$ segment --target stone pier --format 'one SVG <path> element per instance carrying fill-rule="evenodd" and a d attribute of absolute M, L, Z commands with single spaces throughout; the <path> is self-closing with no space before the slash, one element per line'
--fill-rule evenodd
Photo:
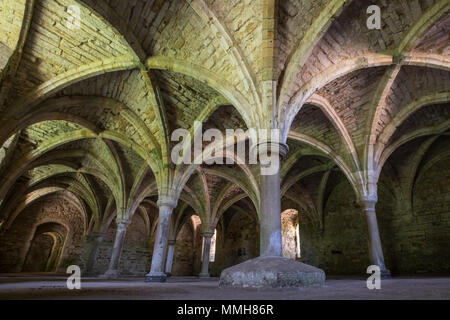
<path fill-rule="evenodd" d="M 282 257 L 282 248 L 281 212 L 280 189 L 280 165 L 278 160 L 286 156 L 288 149 L 287 145 L 276 142 L 267 141 L 256 145 L 258 152 L 261 170 L 260 181 L 261 198 L 260 203 L 261 214 L 260 219 L 260 257 L 245 262 L 223 270 L 220 277 L 220 287 L 292 287 L 317 286 L 323 285 L 325 281 L 325 273 L 320 269 L 292 260 Z M 274 153 L 278 153 L 279 159 L 274 158 Z M 270 160 L 267 158 L 270 153 Z"/>

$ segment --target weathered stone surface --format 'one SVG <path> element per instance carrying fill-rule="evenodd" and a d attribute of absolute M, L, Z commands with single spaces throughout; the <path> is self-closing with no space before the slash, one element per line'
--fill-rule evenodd
<path fill-rule="evenodd" d="M 64 271 L 67 266 L 76 262 L 81 253 L 84 228 L 83 216 L 79 209 L 80 208 L 73 200 L 68 193 L 60 192 L 52 195 L 48 195 L 39 199 L 24 210 L 23 214 L 19 215 L 10 228 L 0 236 L 0 272 L 22 272 L 28 256 L 26 271 L 35 271 L 33 272 L 46 271 L 35 266 L 44 267 L 31 261 L 29 255 L 33 253 L 33 245 L 35 237 L 40 237 L 36 231 L 40 226 L 51 223 L 60 226 L 60 234 L 67 239 L 60 259 L 58 271 Z M 41 258 L 45 253 L 41 247 L 39 255 L 34 254 L 34 257 Z M 72 226 L 70 230 L 66 226 Z"/>
<path fill-rule="evenodd" d="M 220 279 L 220 287 L 255 287 L 259 288 L 270 287 L 297 287 L 320 286 L 324 284 L 326 277 L 324 271 L 315 267 L 299 262 L 290 259 L 278 257 L 258 257 L 227 269 L 223 270 Z"/>
<path fill-rule="evenodd" d="M 449 42 L 450 18 L 448 1 L 436 0 L 395 1 L 375 0 L 187 0 L 130 1 L 60 0 L 1 0 L 0 9 L 0 270 L 20 270 L 38 223 L 65 223 L 68 239 L 61 266 L 77 260 L 83 269 L 90 256 L 90 237 L 99 232 L 107 236 L 97 247 L 94 271 L 104 273 L 110 261 L 116 229 L 109 226 L 115 218 L 134 219 L 126 234 L 123 253 L 117 265 L 121 274 L 145 274 L 149 269 L 158 220 L 157 201 L 166 189 L 184 189 L 163 237 L 175 240 L 173 275 L 199 275 L 201 262 L 201 231 L 217 230 L 217 260 L 203 268 L 216 276 L 225 268 L 257 256 L 260 247 L 267 246 L 265 213 L 276 214 L 273 230 L 278 228 L 278 199 L 284 208 L 297 210 L 300 228 L 298 236 L 293 228 L 284 231 L 285 255 L 322 268 L 329 274 L 363 274 L 368 264 L 367 232 L 358 202 L 363 194 L 378 198 L 377 215 L 387 265 L 395 272 L 449 271 L 448 175 L 450 75 Z M 259 168 L 253 164 L 176 167 L 169 159 L 175 143 L 168 141 L 175 128 L 192 129 L 194 121 L 203 121 L 203 129 L 280 128 L 291 150 L 280 171 L 281 188 L 271 188 L 264 197 Z M 382 16 L 381 30 L 369 30 L 366 25 L 368 5 L 380 5 Z M 71 4 L 80 8 L 80 28 L 68 28 Z M 38 233 L 34 248 L 46 255 L 49 247 Z M 164 244 L 155 253 L 159 261 L 159 276 L 163 280 Z M 62 190 L 70 196 L 65 201 L 45 197 Z M 29 269 L 38 269 L 49 260 L 29 264 Z M 261 203 L 277 204 L 265 211 Z M 201 221 L 195 224 L 189 222 L 194 214 Z"/>

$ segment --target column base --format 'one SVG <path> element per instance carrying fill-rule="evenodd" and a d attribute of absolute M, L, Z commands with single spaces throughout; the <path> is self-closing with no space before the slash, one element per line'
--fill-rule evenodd
<path fill-rule="evenodd" d="M 391 279 L 391 275 L 390 270 L 386 269 L 382 270 L 381 271 L 381 279 Z"/>
<path fill-rule="evenodd" d="M 100 278 L 105 279 L 110 279 L 119 278 L 120 274 L 120 271 L 118 270 L 107 270 L 104 274 L 99 276 Z"/>
<path fill-rule="evenodd" d="M 221 272 L 219 287 L 239 287 L 243 288 L 247 287 L 262 288 L 305 287 L 312 286 L 322 286 L 325 282 L 325 272 L 318 268 L 293 260 L 280 257 L 267 256 L 256 258 L 226 269 Z"/>
<path fill-rule="evenodd" d="M 145 277 L 145 282 L 155 282 L 162 283 L 166 281 L 167 280 L 167 276 L 165 273 L 159 272 L 153 272 L 155 273 L 149 272 Z"/>
<path fill-rule="evenodd" d="M 89 271 L 88 273 L 87 271 L 82 274 L 86 277 L 97 277 L 101 276 L 97 271 L 97 273 L 93 271 Z"/>
<path fill-rule="evenodd" d="M 210 276 L 210 274 L 208 273 L 200 273 L 199 276 L 199 278 L 209 278 Z"/>
<path fill-rule="evenodd" d="M 166 272 L 166 274 L 167 278 L 172 277 L 172 274 L 170 272 Z"/>

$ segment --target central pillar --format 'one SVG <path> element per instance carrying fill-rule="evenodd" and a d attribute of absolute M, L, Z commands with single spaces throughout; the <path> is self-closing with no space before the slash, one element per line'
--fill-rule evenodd
<path fill-rule="evenodd" d="M 220 277 L 220 287 L 227 287 L 301 287 L 317 285 L 323 285 L 325 281 L 325 273 L 319 269 L 291 259 L 283 258 L 282 253 L 281 204 L 280 179 L 280 158 L 285 157 L 288 151 L 288 145 L 273 141 L 267 141 L 257 144 L 261 172 L 260 177 L 260 257 L 253 259 L 223 270 Z"/>
<path fill-rule="evenodd" d="M 90 250 L 86 267 L 86 274 L 90 275 L 91 274 L 93 273 L 95 263 L 97 259 L 99 249 L 100 245 L 102 242 L 104 237 L 104 233 L 93 233 L 91 237 L 91 246 Z"/>
<path fill-rule="evenodd" d="M 204 240 L 203 243 L 203 258 L 201 271 L 199 275 L 200 278 L 206 278 L 210 277 L 209 270 L 210 255 L 211 245 L 211 240 L 214 233 L 212 232 L 204 232 L 203 235 Z"/>
<path fill-rule="evenodd" d="M 164 267 L 166 256 L 166 252 L 168 240 L 170 223 L 170 219 L 173 209 L 176 207 L 177 201 L 169 197 L 166 197 L 158 200 L 157 204 L 159 208 L 159 213 L 158 224 L 156 234 L 153 254 L 151 264 L 151 268 L 150 272 L 146 275 L 145 282 L 166 282 L 167 276 L 164 271 Z"/>
<path fill-rule="evenodd" d="M 380 269 L 382 278 L 390 278 L 390 271 L 386 268 L 382 248 L 381 240 L 379 232 L 376 214 L 375 206 L 377 201 L 373 199 L 363 199 L 362 202 L 363 209 L 367 224 L 368 232 L 368 243 L 370 263 L 373 265 L 377 265 Z"/>
<path fill-rule="evenodd" d="M 260 208 L 261 212 L 260 219 L 260 256 L 273 256 L 282 257 L 282 240 L 281 217 L 280 181 L 279 169 L 274 175 L 260 175 L 260 189 L 261 195 Z"/>
<path fill-rule="evenodd" d="M 115 239 L 110 262 L 109 267 L 105 274 L 102 276 L 105 278 L 117 278 L 120 274 L 119 268 L 120 258 L 122 253 L 123 247 L 125 240 L 126 230 L 131 221 L 124 219 L 117 219 L 117 227 Z"/>
<path fill-rule="evenodd" d="M 176 240 L 168 240 L 167 258 L 166 263 L 165 272 L 168 277 L 170 277 L 172 272 L 173 260 L 175 248 Z"/>

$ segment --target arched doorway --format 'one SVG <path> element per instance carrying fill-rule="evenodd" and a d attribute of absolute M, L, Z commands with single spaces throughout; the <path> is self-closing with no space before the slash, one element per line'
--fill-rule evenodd
<path fill-rule="evenodd" d="M 39 225 L 36 229 L 32 239 L 22 268 L 22 272 L 55 272 L 58 268 L 63 251 L 67 234 L 66 228 L 60 224 L 51 222 Z"/>
<path fill-rule="evenodd" d="M 298 211 L 294 209 L 287 209 L 281 213 L 282 229 L 282 239 L 283 257 L 291 259 L 298 259 L 301 257 L 300 240 L 299 219 L 298 215 Z"/>

